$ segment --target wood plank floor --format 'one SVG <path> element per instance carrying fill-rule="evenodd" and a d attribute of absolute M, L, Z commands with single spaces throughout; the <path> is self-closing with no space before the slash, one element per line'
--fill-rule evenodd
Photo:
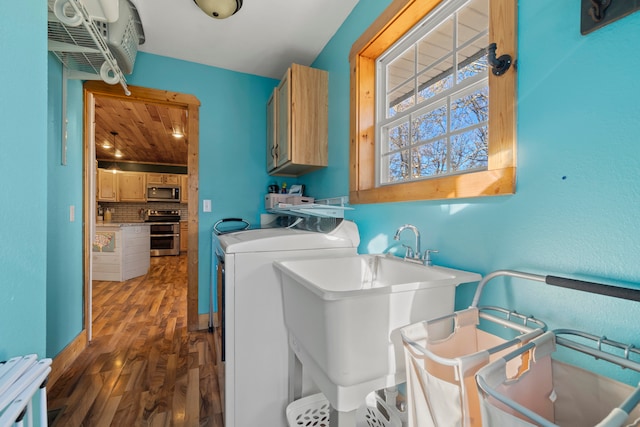
<path fill-rule="evenodd" d="M 186 255 L 175 257 L 152 257 L 150 270 L 147 275 L 122 282 L 93 281 L 93 340 L 73 364 L 48 391 L 48 406 L 51 427 L 82 426 L 90 427 L 113 426 L 200 426 L 223 427 L 217 380 L 215 376 L 213 335 L 206 331 L 188 332 L 186 317 L 187 284 Z"/>

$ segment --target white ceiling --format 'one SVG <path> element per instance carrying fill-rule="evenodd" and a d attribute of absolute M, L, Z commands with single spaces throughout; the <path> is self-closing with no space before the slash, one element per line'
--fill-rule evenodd
<path fill-rule="evenodd" d="M 359 0 L 244 0 L 242 8 L 234 15 L 221 21 L 208 16 L 196 6 L 193 0 L 132 0 L 140 15 L 147 41 L 139 47 L 140 51 L 218 67 L 240 72 L 280 79 L 292 62 L 309 66 L 343 22 Z"/>

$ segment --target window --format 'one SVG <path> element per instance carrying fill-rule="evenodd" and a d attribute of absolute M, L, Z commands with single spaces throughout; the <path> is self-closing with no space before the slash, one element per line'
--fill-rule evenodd
<path fill-rule="evenodd" d="M 515 71 L 512 66 L 503 76 L 494 76 L 488 69 L 486 48 L 491 41 L 497 43 L 497 55 L 508 53 L 515 57 L 516 2 L 512 0 L 395 0 L 352 47 L 350 59 L 352 73 L 351 120 L 351 152 L 350 201 L 354 204 L 414 200 L 461 198 L 514 193 L 515 186 Z"/>
<path fill-rule="evenodd" d="M 413 31 L 395 44 L 377 60 L 376 72 L 378 93 L 385 95 L 377 98 L 376 134 L 378 185 L 391 184 L 469 171 L 486 169 L 488 140 L 488 67 L 486 49 L 488 45 L 488 0 L 454 0 L 428 15 Z"/>

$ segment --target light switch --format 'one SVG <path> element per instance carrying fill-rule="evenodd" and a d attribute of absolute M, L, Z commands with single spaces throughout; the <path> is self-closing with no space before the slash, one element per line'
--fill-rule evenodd
<path fill-rule="evenodd" d="M 75 220 L 75 207 L 74 205 L 70 205 L 69 211 L 70 213 L 69 219 L 70 217 L 70 222 L 74 222 Z"/>
<path fill-rule="evenodd" d="M 211 212 L 211 200 L 207 199 L 204 199 L 203 202 L 203 212 Z"/>

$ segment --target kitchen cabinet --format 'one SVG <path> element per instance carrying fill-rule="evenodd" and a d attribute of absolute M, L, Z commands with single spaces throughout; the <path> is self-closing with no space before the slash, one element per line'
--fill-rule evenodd
<path fill-rule="evenodd" d="M 270 175 L 283 176 L 298 176 L 326 166 L 328 162 L 328 72 L 304 66 L 293 64 L 275 89 L 267 104 L 268 133 L 267 138 L 267 168 Z"/>
<path fill-rule="evenodd" d="M 117 202 L 118 179 L 117 174 L 115 174 L 111 171 L 104 169 L 98 169 L 97 190 L 97 198 L 99 202 Z"/>
<path fill-rule="evenodd" d="M 161 185 L 165 184 L 170 185 L 180 185 L 180 175 L 174 174 L 151 173 L 147 173 L 147 184 L 156 184 Z"/>
<path fill-rule="evenodd" d="M 118 178 L 118 201 L 123 202 L 146 202 L 146 174 L 138 172 L 123 172 L 117 174 Z"/>
<path fill-rule="evenodd" d="M 181 175 L 180 178 L 180 192 L 181 190 L 180 197 L 180 202 L 183 203 L 188 203 L 188 192 L 189 194 L 188 185 L 188 175 Z"/>
<path fill-rule="evenodd" d="M 188 250 L 188 222 L 186 221 L 180 221 L 180 252 L 187 252 Z"/>

